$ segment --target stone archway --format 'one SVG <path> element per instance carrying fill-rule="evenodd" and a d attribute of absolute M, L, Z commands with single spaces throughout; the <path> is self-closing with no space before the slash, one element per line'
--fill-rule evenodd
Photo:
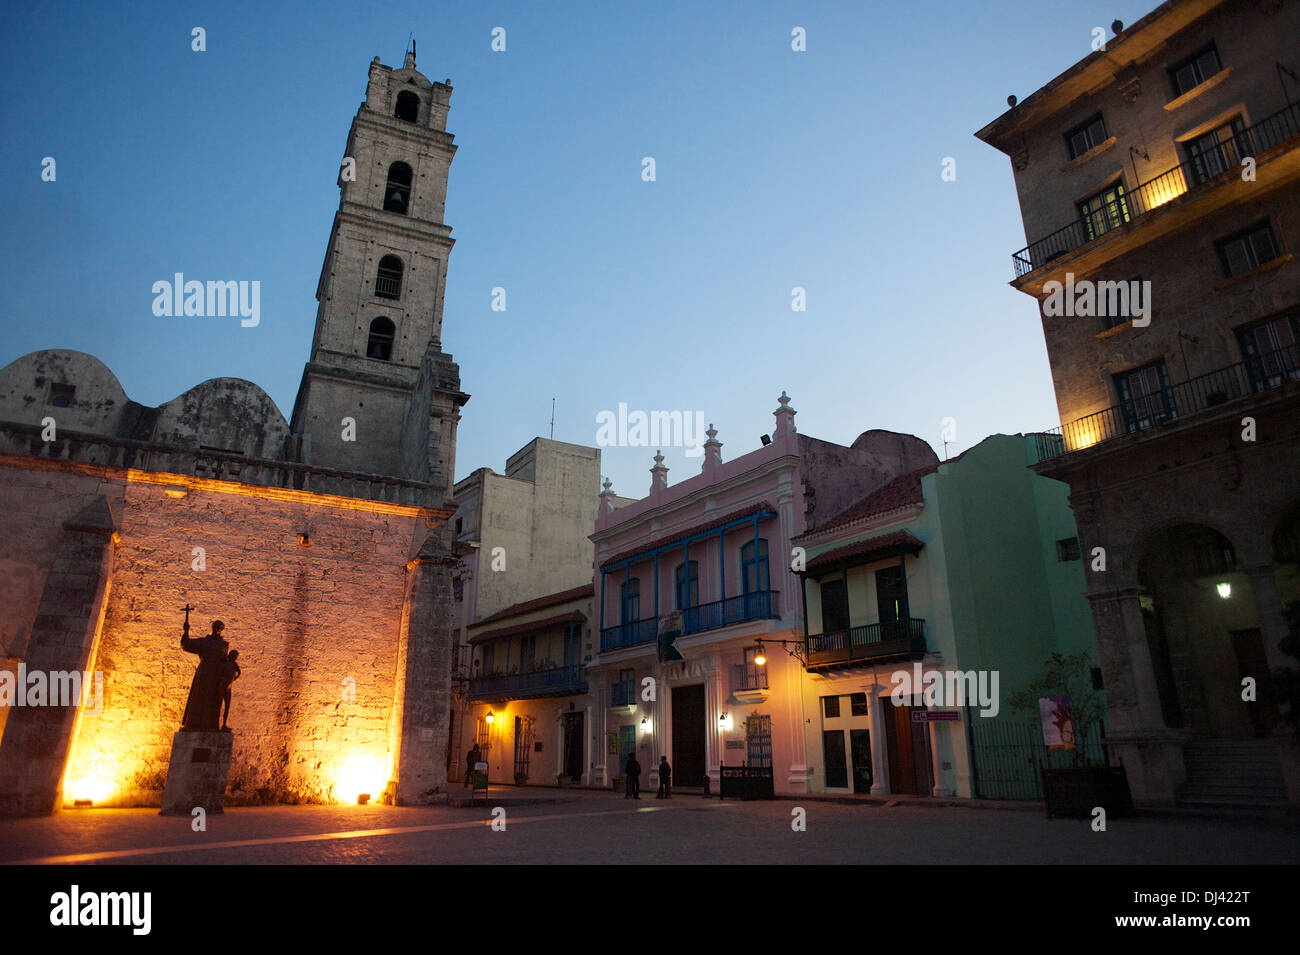
<path fill-rule="evenodd" d="M 1268 736 L 1276 722 L 1276 707 L 1272 699 L 1268 660 L 1250 576 L 1246 573 L 1231 541 L 1216 529 L 1200 523 L 1178 523 L 1164 526 L 1147 537 L 1138 551 L 1139 599 L 1165 724 L 1199 738 L 1244 739 Z M 1258 698 L 1253 702 L 1243 700 L 1243 679 L 1252 678 Z"/>

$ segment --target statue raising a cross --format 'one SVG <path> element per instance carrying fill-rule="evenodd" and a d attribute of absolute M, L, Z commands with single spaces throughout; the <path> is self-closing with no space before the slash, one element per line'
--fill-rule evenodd
<path fill-rule="evenodd" d="M 229 682 L 226 678 L 228 642 L 221 636 L 225 624 L 219 620 L 213 620 L 211 634 L 198 638 L 189 638 L 189 612 L 195 608 L 187 604 L 184 608 L 185 618 L 180 645 L 184 651 L 198 655 L 199 663 L 193 678 L 182 721 L 182 730 L 213 731 L 220 729 L 222 704 Z"/>

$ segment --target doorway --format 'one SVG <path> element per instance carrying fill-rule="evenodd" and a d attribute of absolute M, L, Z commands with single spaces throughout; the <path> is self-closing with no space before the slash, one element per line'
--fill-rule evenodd
<path fill-rule="evenodd" d="M 687 787 L 703 787 L 706 775 L 705 700 L 705 688 L 703 684 L 672 688 L 672 759 L 674 784 Z"/>
<path fill-rule="evenodd" d="M 869 793 L 873 782 L 871 759 L 870 737 L 869 730 L 863 729 L 851 729 L 850 734 L 850 744 L 853 780 L 853 792 L 858 793 Z"/>
<path fill-rule="evenodd" d="M 564 739 L 563 772 L 574 782 L 580 782 L 584 766 L 583 750 L 584 738 L 584 714 L 580 712 L 564 713 Z"/>
<path fill-rule="evenodd" d="M 891 792 L 895 794 L 930 795 L 932 791 L 930 776 L 930 756 L 927 723 L 913 723 L 911 714 L 915 711 L 925 712 L 924 705 L 884 706 L 884 725 L 889 766 Z"/>

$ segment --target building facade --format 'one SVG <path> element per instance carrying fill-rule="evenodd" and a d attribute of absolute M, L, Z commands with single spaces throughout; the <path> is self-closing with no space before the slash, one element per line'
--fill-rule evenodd
<path fill-rule="evenodd" d="M 710 425 L 700 473 L 669 487 L 662 456 L 657 456 L 647 497 L 616 510 L 607 481 L 593 539 L 596 550 L 593 606 L 600 649 L 586 674 L 593 705 L 591 785 L 617 784 L 633 751 L 647 774 L 641 782 L 653 790 L 660 756 L 668 756 L 675 786 L 717 788 L 722 767 L 745 763 L 771 769 L 777 791 L 806 792 L 809 776 L 804 730 L 802 667 L 781 653 L 764 666 L 757 663 L 755 639 L 799 641 L 803 636 L 798 580 L 792 568 L 792 539 L 900 473 L 937 462 L 932 448 L 913 436 L 870 430 L 848 447 L 798 434 L 788 397 L 782 393 L 771 438 L 762 447 L 724 463 L 716 431 Z M 661 619 L 681 614 L 675 652 L 661 654 L 658 641 Z"/>
<path fill-rule="evenodd" d="M 1093 635 L 1077 538 L 1064 484 L 1032 473 L 1036 437 L 993 435 L 952 460 L 903 474 L 793 542 L 806 551 L 801 587 L 806 607 L 806 634 L 799 654 L 807 669 L 802 702 L 810 763 L 810 792 L 1005 797 L 993 780 L 1000 771 L 984 742 L 996 726 L 1022 721 L 1037 724 L 1037 715 L 1011 713 L 1006 698 L 1040 675 L 1050 653 L 1078 654 L 1092 649 Z M 923 685 L 937 673 L 945 693 L 925 701 Z M 1028 775 L 1018 781 L 1023 796 L 1036 790 L 1031 763 L 1022 761 Z M 960 697 L 948 698 L 948 688 L 960 688 Z"/>
<path fill-rule="evenodd" d="M 441 349 L 441 314 L 450 229 L 441 221 L 453 138 L 444 130 L 451 87 L 428 82 L 409 55 L 400 71 L 375 63 L 349 138 L 340 199 L 318 288 L 319 309 L 308 363 L 290 422 L 256 384 L 229 378 L 210 379 L 156 409 L 131 402 L 109 369 L 89 355 L 61 350 L 28 354 L 0 369 L 0 581 L 6 611 L 0 629 L 7 674 L 83 674 L 95 688 L 79 701 L 25 700 L 9 707 L 0 740 L 0 813 L 47 813 L 79 799 L 98 805 L 158 805 L 195 662 L 179 648 L 184 606 L 194 608 L 195 636 L 220 617 L 243 672 L 233 689 L 229 724 L 236 732 L 227 798 L 233 803 L 354 801 L 363 794 L 401 804 L 435 801 L 445 793 L 452 610 L 451 486 L 461 393 L 457 365 Z M 203 285 L 189 282 L 176 295 L 203 297 Z"/>
<path fill-rule="evenodd" d="M 976 134 L 1011 158 L 1028 245 L 1013 255 L 1013 287 L 1038 300 L 1062 426 L 1043 439 L 1037 471 L 1068 483 L 1087 565 L 1088 589 L 1111 717 L 1110 748 L 1126 768 L 1136 800 L 1148 803 L 1277 805 L 1300 797 L 1296 739 L 1282 729 L 1269 671 L 1297 664 L 1278 647 L 1287 634 L 1285 608 L 1296 605 L 1300 521 L 1300 275 L 1292 260 L 1300 244 L 1300 112 L 1299 5 L 1251 0 L 1170 0 L 1110 40 Z"/>

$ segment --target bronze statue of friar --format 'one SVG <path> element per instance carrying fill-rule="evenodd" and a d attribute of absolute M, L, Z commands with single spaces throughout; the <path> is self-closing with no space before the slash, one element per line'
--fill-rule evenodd
<path fill-rule="evenodd" d="M 186 616 L 180 643 L 181 649 L 199 656 L 199 663 L 193 678 L 182 721 L 182 730 L 199 731 L 217 731 L 221 728 L 222 704 L 230 682 L 227 678 L 227 653 L 230 645 L 223 637 L 224 623 L 219 620 L 212 621 L 212 633 L 195 639 L 189 636 L 189 611 L 195 609 L 187 605 L 184 609 Z"/>

